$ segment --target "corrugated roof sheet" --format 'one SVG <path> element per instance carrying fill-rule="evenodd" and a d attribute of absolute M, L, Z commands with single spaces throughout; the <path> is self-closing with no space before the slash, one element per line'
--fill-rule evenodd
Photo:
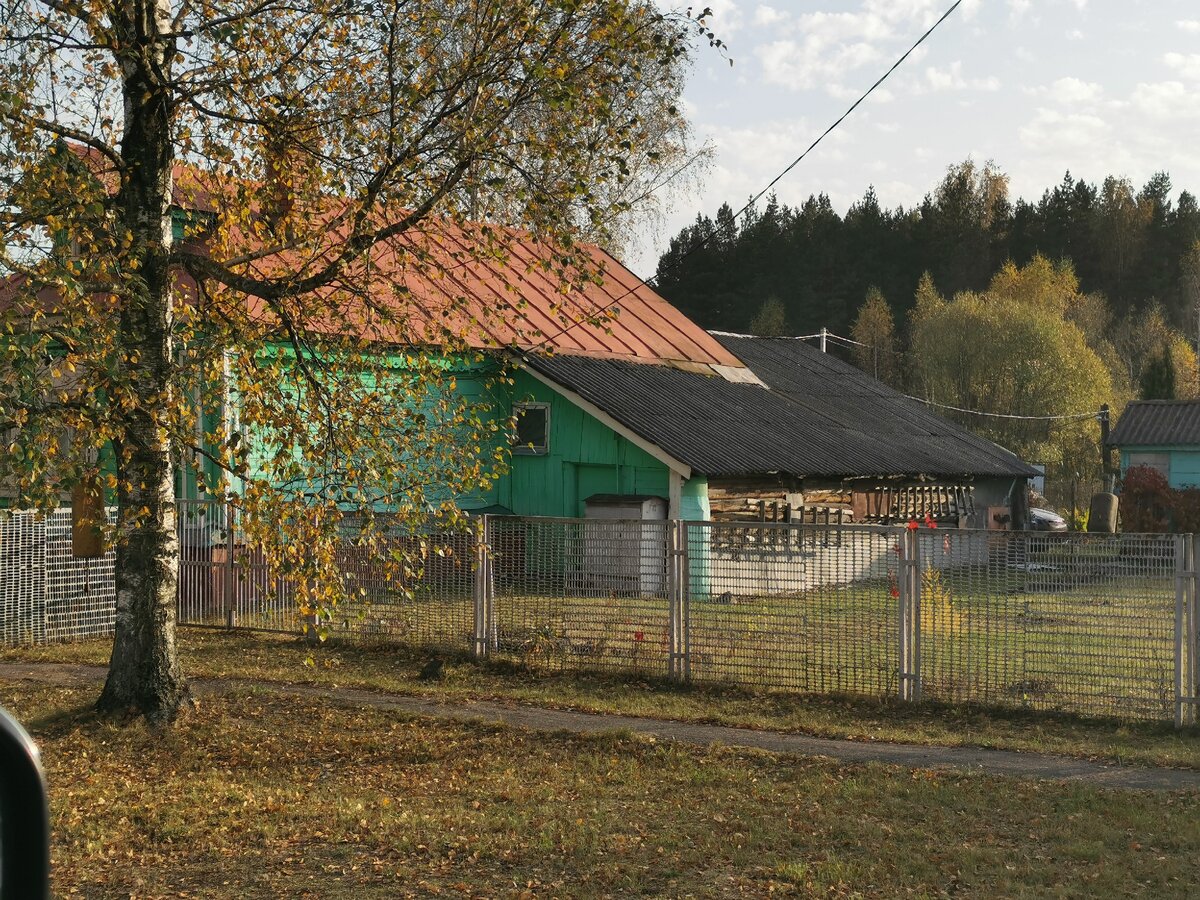
<path fill-rule="evenodd" d="M 578 244 L 575 262 L 563 265 L 563 254 L 524 231 L 486 223 L 456 223 L 430 216 L 409 232 L 381 242 L 348 268 L 348 284 L 320 289 L 310 317 L 298 316 L 301 328 L 322 334 L 347 334 L 396 345 L 439 345 L 451 337 L 476 349 L 515 348 L 588 356 L 741 368 L 741 362 L 706 331 L 687 318 L 608 253 L 594 244 Z M 348 201 L 329 197 L 326 205 L 305 215 L 328 219 L 331 226 L 316 245 L 268 253 L 237 270 L 263 279 L 298 278 L 324 267 L 339 250 L 352 217 L 344 216 Z M 187 165 L 175 165 L 173 203 L 183 209 L 219 214 L 223 205 L 246 202 L 236 198 L 238 183 Z M 68 143 L 101 181 L 115 191 L 117 180 L 108 161 L 90 148 Z M 263 239 L 240 227 L 232 229 L 239 255 L 261 248 Z M 252 314 L 270 324 L 274 316 L 264 304 L 251 297 Z M 374 216 L 373 226 L 384 227 L 405 211 L 386 210 Z M 196 292 L 186 276 L 179 285 L 185 299 Z M 392 305 L 388 313 L 372 308 Z M 599 282 L 586 276 L 599 272 Z"/>
<path fill-rule="evenodd" d="M 645 439 L 698 472 L 712 477 L 780 473 L 795 476 L 1031 476 L 1037 473 L 1010 452 L 939 417 L 849 365 L 795 340 L 717 335 L 719 341 L 748 365 L 768 387 L 739 383 L 664 366 L 631 364 L 617 360 L 532 356 L 526 361 L 532 368 L 590 402 Z"/>
<path fill-rule="evenodd" d="M 1200 445 L 1200 401 L 1134 401 L 1127 406 L 1109 437 L 1109 444 L 1116 446 L 1188 445 Z"/>

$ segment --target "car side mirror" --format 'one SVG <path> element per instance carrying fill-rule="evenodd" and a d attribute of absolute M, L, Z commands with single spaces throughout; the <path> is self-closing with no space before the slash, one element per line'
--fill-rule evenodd
<path fill-rule="evenodd" d="M 0 708 L 0 900 L 47 900 L 50 896 L 49 873 L 49 847 L 50 833 L 48 795 L 37 746 L 26 732 L 7 711 Z"/>

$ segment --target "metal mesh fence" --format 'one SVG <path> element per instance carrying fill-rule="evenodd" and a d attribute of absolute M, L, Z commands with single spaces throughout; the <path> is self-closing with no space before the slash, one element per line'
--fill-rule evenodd
<path fill-rule="evenodd" d="M 487 639 L 492 652 L 517 656 L 526 662 L 556 668 L 587 668 L 617 670 L 665 677 L 669 674 L 671 625 L 668 598 L 669 523 L 662 521 L 641 521 L 490 518 L 487 537 L 491 548 L 491 596 Z"/>
<path fill-rule="evenodd" d="M 112 634 L 115 618 L 114 554 L 110 552 L 101 557 L 78 559 L 72 556 L 71 513 L 69 507 L 44 515 L 30 511 L 11 511 L 0 515 L 0 643 L 11 646 L 70 640 Z"/>
<path fill-rule="evenodd" d="M 1197 596 L 1191 536 L 1051 534 L 884 527 L 487 517 L 480 531 L 415 534 L 396 528 L 369 548 L 347 533 L 337 565 L 348 600 L 332 610 L 324 625 L 333 636 L 504 656 L 549 669 L 591 669 L 783 690 L 976 703 L 1138 719 L 1188 719 L 1197 693 Z M 112 633 L 115 601 L 112 553 L 98 559 L 72 558 L 69 508 L 45 517 L 22 511 L 0 516 L 0 641 L 9 646 Z M 180 623 L 298 633 L 304 627 L 292 583 L 271 573 L 261 549 L 246 545 L 237 514 L 218 501 L 186 501 L 179 506 L 180 559 L 178 609 Z"/>
<path fill-rule="evenodd" d="M 984 703 L 1134 718 L 1171 718 L 1175 704 L 1175 636 L 1176 578 L 1181 565 L 1174 535 L 1039 534 L 950 530 L 922 532 L 920 536 L 920 672 L 923 697 L 935 700 Z"/>
<path fill-rule="evenodd" d="M 413 535 L 400 533 L 388 536 L 381 546 L 366 548 L 348 540 L 339 550 L 339 563 L 347 595 L 356 599 L 341 603 L 331 614 L 331 633 L 367 640 L 378 640 L 463 651 L 469 650 L 475 625 L 473 593 L 478 540 L 474 532 L 435 532 Z"/>
<path fill-rule="evenodd" d="M 179 501 L 177 525 L 180 545 L 180 561 L 178 577 L 178 621 L 182 624 L 209 625 L 225 625 L 228 620 L 227 592 L 232 588 L 226 581 L 227 574 L 232 574 L 227 563 L 227 506 L 219 501 Z"/>
<path fill-rule="evenodd" d="M 686 611 L 690 673 L 693 679 L 822 693 L 852 693 L 873 696 L 894 695 L 898 688 L 897 635 L 897 542 L 902 531 L 881 527 L 844 527 L 686 523 L 687 564 Z"/>
<path fill-rule="evenodd" d="M 474 533 L 436 533 L 412 535 L 389 529 L 385 520 L 381 525 L 386 537 L 367 548 L 348 529 L 337 549 L 337 565 L 344 599 L 322 613 L 321 627 L 330 635 L 361 640 L 388 640 L 399 643 L 462 650 L 469 648 L 474 625 L 473 586 L 476 540 Z M 179 616 L 181 624 L 233 627 L 249 630 L 297 633 L 306 627 L 292 580 L 272 573 L 263 549 L 246 542 L 239 511 L 217 501 L 180 501 L 179 524 L 181 546 Z"/>
<path fill-rule="evenodd" d="M 58 509 L 45 519 L 45 589 L 46 593 L 45 638 L 49 643 L 112 634 L 115 622 L 116 589 L 115 584 L 115 553 L 111 550 L 98 558 L 74 558 L 72 551 L 72 526 L 70 509 Z M 115 521 L 115 510 L 109 509 L 108 516 L 110 523 Z"/>

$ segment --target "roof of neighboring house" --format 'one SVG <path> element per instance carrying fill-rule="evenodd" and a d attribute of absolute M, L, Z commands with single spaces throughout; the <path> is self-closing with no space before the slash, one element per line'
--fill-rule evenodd
<path fill-rule="evenodd" d="M 457 223 L 430 216 L 409 231 L 381 242 L 346 266 L 346 282 L 312 292 L 317 301 L 297 316 L 299 327 L 318 334 L 351 336 L 397 345 L 439 344 L 462 341 L 474 349 L 514 348 L 696 367 L 743 368 L 742 363 L 706 331 L 688 319 L 606 251 L 593 244 L 578 244 L 569 255 L 523 230 L 486 223 Z M 346 200 L 331 199 L 304 215 L 329 224 L 307 245 L 274 251 L 258 229 L 235 223 L 230 230 L 238 254 L 269 250 L 237 269 L 239 273 L 264 279 L 300 278 L 329 264 L 340 249 L 354 211 Z M 246 202 L 246 180 L 221 177 L 185 164 L 173 167 L 173 202 L 179 209 L 219 214 L 223 205 Z M 66 145 L 111 192 L 116 190 L 117 178 L 110 162 L 97 152 L 69 141 Z M 278 320 L 265 303 L 250 297 L 249 315 L 269 326 Z M 404 209 L 370 215 L 371 228 L 389 225 L 387 215 L 402 216 Z M 195 295 L 195 284 L 184 275 L 180 287 L 184 300 Z"/>
<path fill-rule="evenodd" d="M 579 396 L 645 440 L 700 474 L 717 477 L 777 473 L 795 476 L 987 476 L 1030 477 L 1037 473 L 1012 453 L 940 417 L 850 365 L 794 339 L 717 335 L 723 346 L 744 361 L 765 385 L 744 383 L 664 366 L 632 365 L 624 361 L 529 355 L 525 361 L 532 370 Z"/>
<path fill-rule="evenodd" d="M 1200 445 L 1200 400 L 1184 401 L 1132 401 L 1126 408 L 1109 437 L 1108 444 L 1116 446 Z"/>

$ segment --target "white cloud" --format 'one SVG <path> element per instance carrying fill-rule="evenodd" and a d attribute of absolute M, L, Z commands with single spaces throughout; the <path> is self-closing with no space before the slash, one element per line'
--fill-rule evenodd
<path fill-rule="evenodd" d="M 982 0 L 965 0 L 959 8 L 959 13 L 965 21 L 970 21 L 974 19 L 981 6 Z"/>
<path fill-rule="evenodd" d="M 705 0 L 704 6 L 712 10 L 712 15 L 705 19 L 710 31 L 714 31 L 715 36 L 724 41 L 741 29 L 743 22 L 743 17 L 740 9 L 734 0 Z"/>
<path fill-rule="evenodd" d="M 1032 5 L 1032 0 L 1007 0 L 1010 13 L 1011 20 L 1017 21 L 1024 17 Z"/>
<path fill-rule="evenodd" d="M 1164 55 L 1163 61 L 1168 67 L 1189 80 L 1200 81 L 1200 54 L 1192 54 L 1186 55 L 1178 53 L 1170 52 Z"/>
<path fill-rule="evenodd" d="M 1200 20 L 1177 20 L 1175 23 L 1176 28 L 1181 31 L 1187 33 L 1200 33 Z"/>
<path fill-rule="evenodd" d="M 852 75 L 859 69 L 877 67 L 889 61 L 940 14 L 940 0 L 864 0 L 857 9 L 849 11 L 818 11 L 792 17 L 769 6 L 759 6 L 755 13 L 755 24 L 771 29 L 773 40 L 754 48 L 767 82 L 800 91 L 828 85 L 838 86 L 853 82 Z"/>
<path fill-rule="evenodd" d="M 828 84 L 837 84 L 835 80 L 867 64 L 881 61 L 880 51 L 867 42 L 844 43 L 834 48 L 828 48 L 811 36 L 802 43 L 787 39 L 760 46 L 757 51 L 766 82 L 798 90 L 805 90 Z"/>
<path fill-rule="evenodd" d="M 985 78 L 965 78 L 962 73 L 962 61 L 954 61 L 948 67 L 941 69 L 932 66 L 925 69 L 925 81 L 928 88 L 934 91 L 958 90 L 974 90 L 995 91 L 999 89 L 1000 85 L 999 79 L 994 76 L 989 76 Z"/>
<path fill-rule="evenodd" d="M 755 26 L 771 26 L 786 21 L 788 14 L 766 5 L 761 5 L 756 8 L 752 21 Z"/>
<path fill-rule="evenodd" d="M 1066 39 L 1073 41 L 1078 41 L 1083 39 L 1084 35 L 1082 31 L 1078 29 L 1072 29 L 1066 33 Z"/>
<path fill-rule="evenodd" d="M 1200 118 L 1200 107 L 1196 103 L 1195 92 L 1177 80 L 1154 83 L 1139 83 L 1134 90 L 1131 98 L 1136 109 L 1154 119 L 1172 122 L 1193 118 Z"/>
<path fill-rule="evenodd" d="M 1101 99 L 1103 92 L 1102 86 L 1097 83 L 1084 81 L 1074 77 L 1063 77 L 1045 86 L 1030 89 L 1026 92 L 1036 96 L 1046 97 L 1062 105 L 1077 106 L 1091 106 Z"/>
<path fill-rule="evenodd" d="M 1055 155 L 1064 159 L 1071 159 L 1071 154 L 1083 149 L 1091 149 L 1108 138 L 1112 129 L 1108 122 L 1096 115 L 1084 113 L 1065 113 L 1045 108 L 1038 108 L 1034 119 L 1018 130 L 1020 142 L 1028 148 Z"/>

